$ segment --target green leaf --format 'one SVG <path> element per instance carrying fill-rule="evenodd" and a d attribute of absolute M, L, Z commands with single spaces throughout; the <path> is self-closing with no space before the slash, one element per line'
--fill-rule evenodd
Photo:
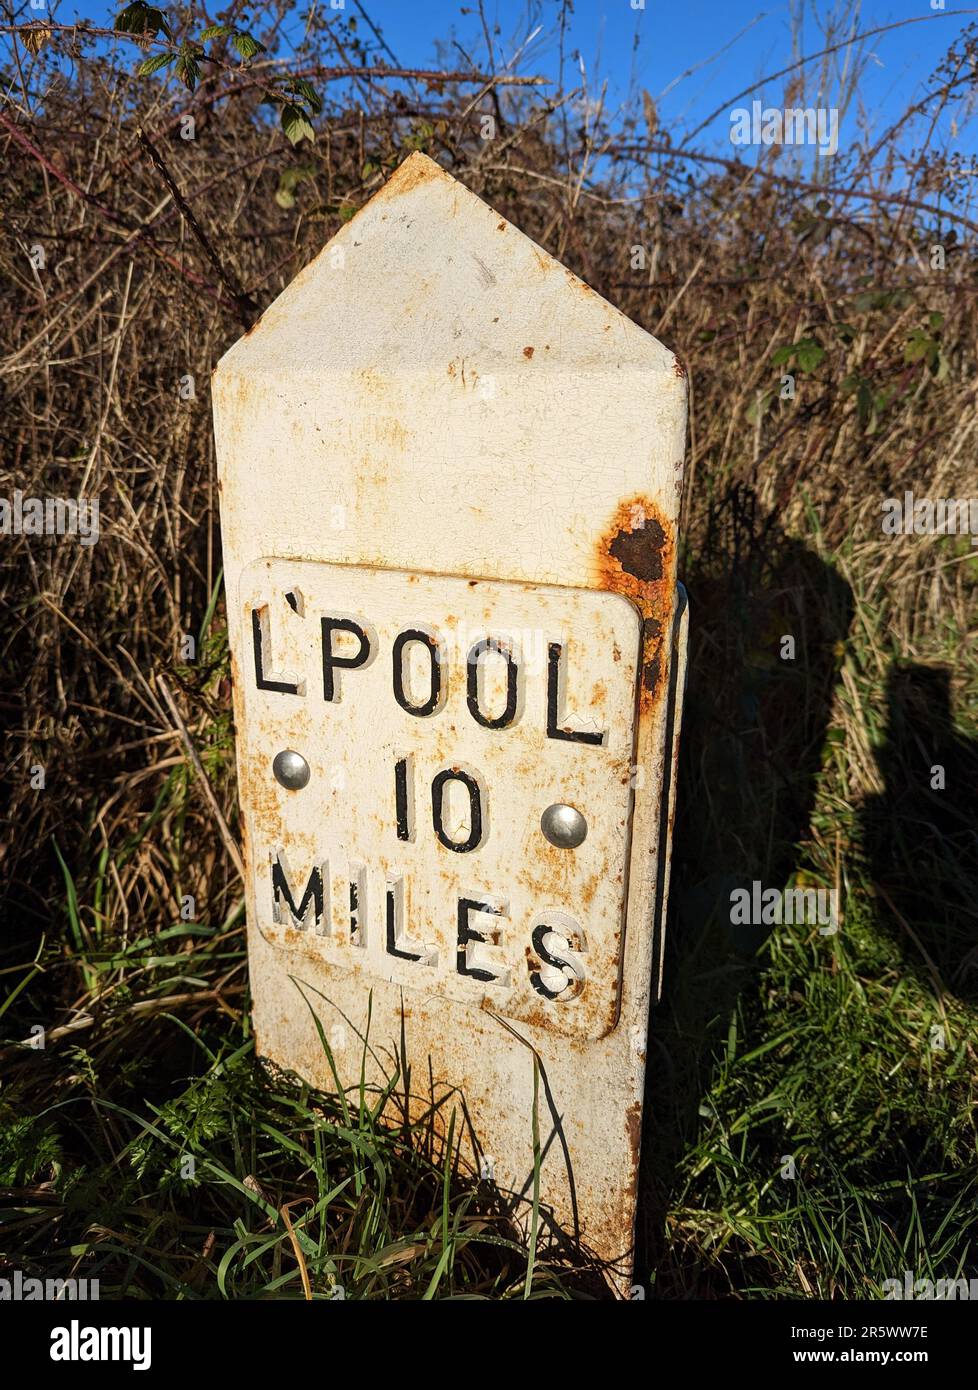
<path fill-rule="evenodd" d="M 137 74 L 141 76 L 149 76 L 176 61 L 176 54 L 163 53 L 155 55 L 140 62 L 137 68 Z"/>
<path fill-rule="evenodd" d="M 145 5 L 139 0 L 134 1 L 116 16 L 113 27 L 117 32 L 142 32 L 145 24 Z"/>
<path fill-rule="evenodd" d="M 936 369 L 939 355 L 939 344 L 924 329 L 920 328 L 914 330 L 906 341 L 904 349 L 904 362 L 909 365 L 925 360 L 929 366 Z"/>
<path fill-rule="evenodd" d="M 73 877 L 62 855 L 56 840 L 51 841 L 65 882 L 67 911 L 70 925 L 76 948 L 79 954 L 84 954 L 85 948 L 85 941 L 81 926 L 81 922 L 77 892 Z"/>
<path fill-rule="evenodd" d="M 251 35 L 247 33 L 238 31 L 232 37 L 232 45 L 242 59 L 246 60 L 252 58 L 257 54 L 265 51 L 265 47 Z"/>
<path fill-rule="evenodd" d="M 865 313 L 880 308 L 885 308 L 892 302 L 893 296 L 891 292 L 875 290 L 865 290 L 853 297 L 852 304 L 853 310 L 858 313 Z"/>
<path fill-rule="evenodd" d="M 807 338 L 799 341 L 795 346 L 795 357 L 798 370 L 808 372 L 815 370 L 827 356 L 826 350 L 813 339 Z"/>
<path fill-rule="evenodd" d="M 783 346 L 774 350 L 771 355 L 771 363 L 775 366 L 780 366 L 793 361 L 797 369 L 804 372 L 814 371 L 827 356 L 826 350 L 813 338 L 808 337 L 799 340 L 793 344 Z"/>
<path fill-rule="evenodd" d="M 290 209 L 295 205 L 296 199 L 294 193 L 295 188 L 303 181 L 313 179 L 315 172 L 314 165 L 304 164 L 290 167 L 283 170 L 280 175 L 278 188 L 274 196 L 277 204 L 284 209 Z"/>
<path fill-rule="evenodd" d="M 875 408 L 873 393 L 869 385 L 864 382 L 860 382 L 856 395 L 857 414 L 861 424 L 866 428 L 873 419 Z"/>
<path fill-rule="evenodd" d="M 289 103 L 282 106 L 281 115 L 281 125 L 286 136 L 293 145 L 304 139 L 314 141 L 315 133 L 313 128 L 302 109 Z"/>
<path fill-rule="evenodd" d="M 214 24 L 204 29 L 200 36 L 200 41 L 205 42 L 220 37 L 226 36 L 232 32 L 231 26 L 224 24 Z"/>
<path fill-rule="evenodd" d="M 168 39 L 173 37 L 164 13 L 159 9 L 149 5 L 143 0 L 133 0 L 117 16 L 114 23 L 115 30 L 121 32 L 155 35 L 162 32 Z"/>
<path fill-rule="evenodd" d="M 319 114 L 322 110 L 323 102 L 315 87 L 307 79 L 295 79 L 288 85 L 294 94 L 307 104 L 313 114 Z"/>
<path fill-rule="evenodd" d="M 887 408 L 897 392 L 897 387 L 886 387 L 875 395 L 874 402 L 875 409 L 880 413 Z"/>
<path fill-rule="evenodd" d="M 193 92 L 199 78 L 199 65 L 196 55 L 190 50 L 181 53 L 177 58 L 175 72 L 188 89 Z"/>

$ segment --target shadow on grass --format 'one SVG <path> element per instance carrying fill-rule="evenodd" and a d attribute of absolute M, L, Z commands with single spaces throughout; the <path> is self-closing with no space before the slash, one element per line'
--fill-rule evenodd
<path fill-rule="evenodd" d="M 978 743 L 957 733 L 952 720 L 950 673 L 942 667 L 894 665 L 887 676 L 887 737 L 876 758 L 884 784 L 883 794 L 869 799 L 861 810 L 862 838 L 881 921 L 897 940 L 907 969 L 921 975 L 940 997 L 949 992 L 970 1005 L 978 1000 Z"/>
<path fill-rule="evenodd" d="M 712 506 L 706 546 L 689 558 L 685 580 L 690 598 L 690 662 L 683 726 L 663 998 L 653 1013 L 649 1042 L 635 1279 L 642 1283 L 653 1269 L 659 1297 L 722 1296 L 730 1290 L 711 1287 L 711 1278 L 674 1246 L 665 1227 L 677 1166 L 696 1134 L 699 1112 L 719 1042 L 725 1037 L 740 993 L 752 985 L 770 928 L 730 924 L 730 890 L 758 880 L 766 887 L 783 888 L 798 865 L 798 844 L 808 836 L 837 674 L 854 609 L 850 588 L 835 570 L 802 544 L 782 534 L 775 514 L 762 515 L 752 491 L 736 485 Z"/>

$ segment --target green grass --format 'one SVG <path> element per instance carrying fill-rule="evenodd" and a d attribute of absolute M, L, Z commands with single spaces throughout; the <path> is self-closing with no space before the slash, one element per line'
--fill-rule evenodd
<path fill-rule="evenodd" d="M 666 996 L 653 1028 L 643 1244 L 660 1297 L 880 1298 L 883 1281 L 911 1269 L 919 1279 L 978 1273 L 978 1171 L 975 946 L 978 939 L 978 840 L 974 827 L 974 796 L 978 781 L 978 681 L 973 644 L 946 619 L 919 645 L 907 639 L 896 601 L 889 605 L 844 547 L 830 574 L 807 562 L 800 576 L 789 545 L 750 598 L 729 603 L 726 627 L 710 623 L 708 650 L 739 645 L 737 613 L 749 646 L 778 590 L 803 585 L 811 639 L 812 616 L 824 623 L 823 648 L 835 639 L 828 607 L 843 598 L 837 580 L 851 586 L 851 618 L 831 688 L 806 814 L 796 814 L 809 776 L 800 753 L 818 723 L 809 713 L 820 698 L 812 640 L 804 672 L 786 675 L 770 662 L 759 681 L 749 653 L 731 658 L 724 681 L 691 694 L 693 736 L 704 761 L 686 769 L 684 818 L 677 831 L 677 856 L 683 853 L 683 832 L 694 845 L 680 874 Z M 793 878 L 840 888 L 843 922 L 836 936 L 801 926 L 775 926 L 765 940 L 729 926 L 722 893 L 738 875 L 779 885 Z M 952 664 L 955 726 L 942 726 L 942 709 L 911 709 L 904 728 L 895 721 L 902 672 L 932 695 L 944 663 Z M 749 683 L 760 713 L 732 729 L 740 682 Z M 932 757 L 948 762 L 948 792 L 926 790 Z M 779 705 L 785 682 L 793 682 L 794 714 Z M 804 832 L 789 845 L 778 838 L 786 823 Z M 732 873 L 709 876 L 717 861 Z M 809 555 L 821 553 L 817 531 Z"/>
<path fill-rule="evenodd" d="M 102 1047 L 63 1047 L 52 1064 L 42 1052 L 6 1092 L 0 1113 L 4 1142 L 0 1181 L 6 1186 L 3 1246 L 11 1265 L 99 1280 L 101 1297 L 393 1299 L 570 1297 L 573 1284 L 538 1246 L 535 1220 L 528 1251 L 496 1196 L 462 1173 L 459 1158 L 459 1097 L 449 1094 L 413 1121 L 395 1106 L 382 1126 L 379 1115 L 404 1079 L 398 1069 L 380 1094 L 364 1088 L 326 1098 L 254 1061 L 246 1023 L 191 1032 L 175 1014 L 162 1009 L 151 1018 L 152 1037 L 129 1037 L 130 1047 L 160 1051 L 122 1061 L 111 1044 L 112 1023 L 100 1030 Z M 42 1086 L 48 1102 L 28 1116 Z M 214 967 L 203 952 L 194 972 Z"/>
<path fill-rule="evenodd" d="M 870 912 L 857 906 L 852 895 L 843 932 L 830 940 L 797 928 L 778 929 L 769 944 L 767 965 L 716 1029 L 724 1034 L 696 1112 L 686 1123 L 688 1143 L 679 1158 L 659 1247 L 661 1265 L 657 1287 L 662 1295 L 723 1293 L 735 1288 L 743 1297 L 880 1297 L 882 1281 L 910 1268 L 921 1278 L 975 1272 L 978 1246 L 978 1170 L 975 1128 L 974 1013 L 963 1007 L 947 1006 L 945 1050 L 931 1048 L 931 1028 L 942 1016 L 929 989 L 904 971 L 897 948 L 880 936 Z M 710 953 L 704 946 L 675 985 L 676 994 L 708 987 Z M 656 1030 L 661 1050 L 679 1033 L 681 1024 L 674 1017 Z M 663 1109 L 669 1105 L 669 1091 L 684 1080 L 673 1071 L 656 1092 Z"/>
<path fill-rule="evenodd" d="M 652 1027 L 636 1282 L 658 1297 L 880 1297 L 884 1278 L 974 1275 L 978 1237 L 974 998 L 950 987 L 924 943 L 939 939 L 937 917 L 893 922 L 876 895 L 851 748 L 863 738 L 881 760 L 889 730 L 880 695 L 901 649 L 854 587 L 850 640 L 819 675 L 819 660 L 845 612 L 811 630 L 805 671 L 786 671 L 765 657 L 763 632 L 783 630 L 799 583 L 809 612 L 840 600 L 836 571 L 811 562 L 818 536 L 804 552 L 790 542 L 761 584 L 728 587 L 726 608 L 701 620 L 689 699 L 666 990 Z M 249 1027 L 241 898 L 221 859 L 213 862 L 219 918 L 183 922 L 177 907 L 194 883 L 199 793 L 179 760 L 150 782 L 136 829 L 83 855 L 56 848 L 64 890 L 38 957 L 5 968 L 6 1081 L 0 1099 L 3 1260 L 43 1276 L 99 1278 L 103 1298 L 590 1298 L 601 1291 L 592 1266 L 553 1244 L 533 1200 L 529 1238 L 520 1233 L 504 1195 L 479 1182 L 462 1161 L 463 1098 L 449 1093 L 409 1120 L 403 1057 L 384 1091 L 321 1095 L 255 1061 Z M 767 938 L 730 927 L 725 894 L 736 874 L 843 886 L 844 926 L 832 937 L 806 927 L 775 927 Z M 133 900 L 157 856 L 177 882 L 171 921 L 120 923 L 116 884 Z M 215 717 L 200 731 L 202 759 L 214 781 L 230 777 L 228 721 Z M 191 688 L 199 700 L 218 689 L 226 660 L 219 632 Z M 920 844 L 910 875 L 947 883 L 940 838 Z M 9 1046 L 69 1002 L 69 1017 L 39 1050 Z M 975 661 L 963 660 L 958 714 L 974 712 Z M 730 677 L 720 686 L 696 677 L 723 644 Z M 960 650 L 959 635 L 945 626 L 931 661 Z M 709 575 L 693 567 L 691 590 L 709 594 Z M 803 832 L 791 845 L 778 839 L 786 825 Z"/>

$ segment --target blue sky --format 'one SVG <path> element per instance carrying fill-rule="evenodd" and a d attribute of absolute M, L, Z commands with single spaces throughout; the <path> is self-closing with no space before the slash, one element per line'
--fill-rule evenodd
<path fill-rule="evenodd" d="M 645 10 L 633 10 L 630 0 L 577 0 L 570 25 L 569 46 L 580 52 L 594 86 L 607 79 L 610 100 L 623 101 L 632 82 L 651 93 L 665 117 L 693 125 L 744 86 L 793 61 L 791 4 L 786 0 L 645 0 Z M 858 94 L 871 121 L 892 117 L 924 92 L 926 80 L 969 17 L 955 15 L 970 8 L 948 1 L 944 14 L 935 14 L 928 0 L 864 0 L 858 9 L 860 31 L 909 19 L 926 19 L 872 38 L 867 43 L 868 64 Z M 473 0 L 423 0 L 417 4 L 378 0 L 365 6 L 400 61 L 419 65 L 433 56 L 435 39 L 455 35 L 464 43 L 482 32 Z M 499 52 L 509 57 L 539 22 L 545 31 L 532 45 L 523 68 L 555 77 L 560 56 L 555 31 L 560 5 L 554 0 L 528 7 L 519 0 L 485 0 L 486 19 L 500 28 Z M 825 46 L 818 26 L 812 19 L 813 7 L 807 6 L 803 51 L 811 52 Z M 756 94 L 772 105 L 782 105 L 782 83 L 764 84 Z M 728 142 L 728 116 L 710 133 Z M 848 6 L 820 3 L 820 14 Z M 970 20 L 978 20 L 978 6 L 971 6 Z M 540 17 L 527 23 L 527 10 Z"/>
<path fill-rule="evenodd" d="M 704 117 L 749 84 L 794 59 L 792 12 L 805 9 L 802 52 L 811 52 L 825 46 L 817 16 L 849 10 L 846 0 L 669 0 L 644 0 L 644 8 L 632 8 L 641 0 L 575 0 L 566 37 L 565 86 L 580 80 L 577 53 L 584 64 L 591 92 L 596 96 L 607 82 L 607 102 L 614 111 L 633 91 L 648 90 L 674 135 L 692 130 Z M 860 32 L 905 20 L 922 20 L 867 39 L 864 45 L 865 68 L 853 102 L 842 118 L 843 148 L 863 124 L 876 133 L 927 90 L 927 81 L 949 45 L 969 22 L 978 21 L 978 6 L 945 0 L 945 11 L 933 11 L 932 0 L 863 0 L 858 6 Z M 361 0 L 399 62 L 411 66 L 464 62 L 453 40 L 480 62 L 486 58 L 477 0 Z M 498 57 L 508 61 L 538 25 L 543 26 L 520 60 L 518 70 L 557 78 L 559 67 L 558 21 L 561 0 L 483 0 Z M 97 0 L 61 0 L 59 19 L 76 12 L 100 23 L 110 23 L 117 6 Z M 970 156 L 976 147 L 969 131 L 955 135 L 949 110 L 940 123 L 936 144 Z M 699 147 L 729 153 L 729 109 L 695 140 Z M 753 94 L 771 106 L 783 106 L 783 83 L 766 82 Z M 345 0 L 345 15 L 358 15 L 357 0 Z M 321 10 L 328 10 L 330 0 L 315 0 Z M 821 104 L 839 104 L 832 95 Z"/>

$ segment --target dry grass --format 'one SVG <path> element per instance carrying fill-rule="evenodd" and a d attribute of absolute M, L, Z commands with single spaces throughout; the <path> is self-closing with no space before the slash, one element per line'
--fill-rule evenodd
<path fill-rule="evenodd" d="M 951 1087 L 957 1137 L 939 1161 L 963 1174 L 970 1141 L 962 1117 L 974 1101 L 975 881 L 973 835 L 956 825 L 928 839 L 896 792 L 908 758 L 932 736 L 971 769 L 978 716 L 975 552 L 964 539 L 882 536 L 880 502 L 909 490 L 932 497 L 974 495 L 978 329 L 974 212 L 946 159 L 928 152 L 927 129 L 971 84 L 976 39 L 966 30 L 913 119 L 812 172 L 773 148 L 751 164 L 679 152 L 647 110 L 613 123 L 572 93 L 526 85 L 327 76 L 351 59 L 349 34 L 333 24 L 316 33 L 302 63 L 327 94 L 315 144 L 293 147 L 263 113 L 253 73 L 220 66 L 190 95 L 132 72 L 133 56 L 66 33 L 40 48 L 9 41 L 1 112 L 3 495 L 98 496 L 103 534 L 92 548 L 53 538 L 3 538 L 2 712 L 7 735 L 0 849 L 6 922 L 0 973 L 16 989 L 3 1027 L 13 1043 L 39 1021 L 49 1032 L 45 1054 L 8 1053 L 21 1118 L 78 1087 L 87 1067 L 102 1078 L 155 1067 L 174 1034 L 148 1022 L 166 1016 L 202 1039 L 248 1039 L 239 875 L 157 679 L 168 682 L 233 836 L 236 810 L 208 379 L 219 355 L 411 149 L 423 148 L 605 296 L 681 354 L 689 374 L 691 408 L 684 541 L 694 640 L 675 881 L 677 909 L 698 923 L 709 921 L 731 875 L 782 882 L 800 870 L 848 892 L 865 937 L 854 937 L 853 997 L 905 971 L 921 981 L 913 1016 L 926 1032 L 930 999 L 964 1050 Z M 716 1250 L 772 1244 L 701 1186 L 685 1213 L 666 1215 L 697 1169 L 688 1113 L 663 1120 L 652 1138 L 644 1252 L 671 1291 L 733 1288 L 832 1289 L 811 1252 L 767 1264 L 716 1261 Z M 697 965 L 689 931 L 680 936 L 658 1042 L 695 1103 L 710 1090 L 715 1046 L 739 1017 L 763 1037 L 812 963 L 784 963 L 768 1018 L 742 942 Z M 894 754 L 893 663 L 946 673 L 958 734 L 927 712 Z M 914 862 L 891 874 L 868 817 L 872 808 L 898 816 Z M 162 1090 L 202 1062 L 193 1047 L 159 1073 Z M 20 1177 L 25 1189 L 47 1180 L 44 1142 Z M 800 659 L 788 670 L 777 654 L 782 634 L 796 635 Z M 778 399 L 782 373 L 795 375 L 795 399 Z M 497 117 L 496 139 L 480 138 L 483 114 Z M 197 121 L 193 141 L 179 134 L 187 112 Z M 932 245 L 944 247 L 944 269 L 932 268 Z M 84 1064 L 63 1048 L 84 1040 Z"/>

